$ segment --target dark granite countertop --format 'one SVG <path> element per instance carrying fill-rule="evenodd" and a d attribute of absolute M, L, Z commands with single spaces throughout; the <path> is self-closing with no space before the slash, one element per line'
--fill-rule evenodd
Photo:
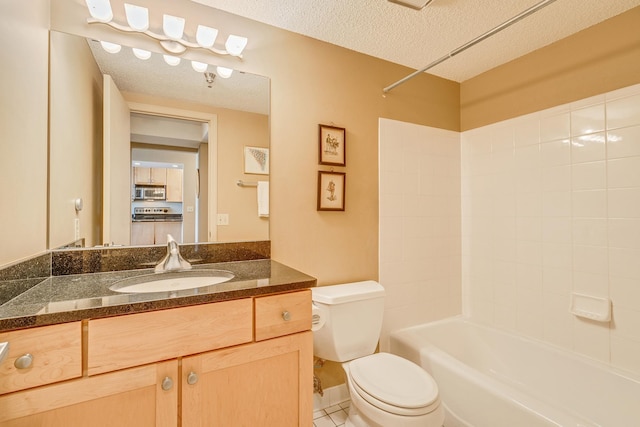
<path fill-rule="evenodd" d="M 88 319 L 105 317 L 220 301 L 307 288 L 316 286 L 316 279 L 270 259 L 255 260 L 196 265 L 193 269 L 214 269 L 231 271 L 235 277 L 227 282 L 203 288 L 178 291 L 137 294 L 118 293 L 109 289 L 116 281 L 135 276 L 153 273 L 153 269 L 145 269 L 70 275 L 48 277 L 0 306 L 0 331 L 12 330 Z"/>

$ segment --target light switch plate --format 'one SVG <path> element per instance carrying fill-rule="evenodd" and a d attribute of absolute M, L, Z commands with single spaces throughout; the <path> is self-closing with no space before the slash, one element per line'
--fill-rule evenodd
<path fill-rule="evenodd" d="M 217 225 L 223 226 L 224 225 L 229 225 L 229 214 L 217 214 Z"/>

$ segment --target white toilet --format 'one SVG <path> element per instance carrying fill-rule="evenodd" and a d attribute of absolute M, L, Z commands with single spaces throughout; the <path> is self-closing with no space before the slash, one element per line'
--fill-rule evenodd
<path fill-rule="evenodd" d="M 441 404 L 436 383 L 428 373 L 412 362 L 398 356 L 387 353 L 374 353 L 377 345 L 382 324 L 385 291 L 381 285 L 373 280 L 339 285 L 312 288 L 313 311 L 314 353 L 319 358 L 343 363 L 351 400 L 351 406 L 346 426 L 361 427 L 441 427 L 444 420 L 444 411 Z"/>

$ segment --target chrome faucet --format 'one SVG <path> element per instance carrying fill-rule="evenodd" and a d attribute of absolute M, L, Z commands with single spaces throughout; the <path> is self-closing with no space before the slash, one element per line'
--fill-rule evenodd
<path fill-rule="evenodd" d="M 179 245 L 169 233 L 167 236 L 167 253 L 164 257 L 155 267 L 155 272 L 158 273 L 164 272 L 188 270 L 192 268 L 191 264 L 182 257 L 179 251 Z"/>

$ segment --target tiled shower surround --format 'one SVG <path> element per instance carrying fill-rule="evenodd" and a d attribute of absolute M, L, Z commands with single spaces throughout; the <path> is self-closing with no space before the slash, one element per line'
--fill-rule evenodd
<path fill-rule="evenodd" d="M 461 251 L 460 138 L 459 133 L 380 118 L 379 127 L 380 141 L 379 162 L 380 184 L 379 188 L 380 230 L 379 279 L 386 292 L 384 320 L 380 348 L 386 351 L 389 345 L 389 332 L 399 328 L 435 320 L 460 313 L 461 301 Z"/>
<path fill-rule="evenodd" d="M 462 264 L 464 311 L 475 319 L 541 339 L 625 369 L 640 373 L 640 85 L 638 85 L 466 132 L 461 135 L 462 187 Z M 612 322 L 602 323 L 577 318 L 568 311 L 572 292 L 612 298 Z"/>
<path fill-rule="evenodd" d="M 384 332 L 397 328 L 461 312 L 478 321 L 540 339 L 627 370 L 640 374 L 640 85 L 638 85 L 461 133 L 457 133 L 383 119 L 380 123 L 380 280 L 388 292 Z M 612 321 L 603 323 L 577 318 L 569 312 L 571 292 L 612 299 Z M 461 279 L 462 305 L 459 294 Z"/>

